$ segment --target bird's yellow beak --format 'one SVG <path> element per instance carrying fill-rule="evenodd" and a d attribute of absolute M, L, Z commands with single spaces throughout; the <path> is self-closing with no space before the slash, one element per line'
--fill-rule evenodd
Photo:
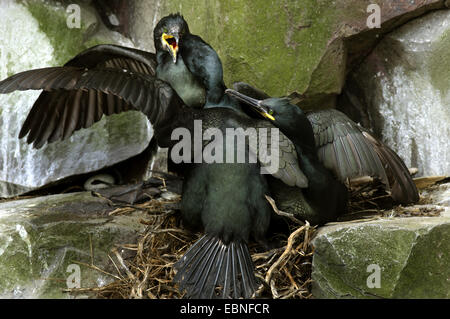
<path fill-rule="evenodd" d="M 168 48 L 170 53 L 171 53 L 174 64 L 177 60 L 178 48 L 179 50 L 178 42 L 178 38 L 169 34 L 163 33 L 161 39 L 163 46 L 169 47 Z"/>
<path fill-rule="evenodd" d="M 267 118 L 272 121 L 275 121 L 275 118 L 270 114 L 266 111 L 260 112 L 262 111 L 258 112 L 263 116 Z"/>

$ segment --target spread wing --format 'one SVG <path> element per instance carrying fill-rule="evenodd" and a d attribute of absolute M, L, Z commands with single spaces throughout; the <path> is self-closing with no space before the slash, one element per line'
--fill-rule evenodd
<path fill-rule="evenodd" d="M 419 198 L 418 191 L 404 163 L 395 152 L 372 136 L 369 132 L 351 120 L 344 114 L 334 108 L 306 113 L 313 128 L 315 141 L 319 159 L 328 169 L 332 170 L 340 181 L 344 182 L 350 178 L 365 176 L 371 176 L 379 178 L 391 192 L 392 197 L 398 202 L 403 203 L 416 202 Z M 270 97 L 264 92 L 259 90 L 244 82 L 238 82 L 233 85 L 237 91 L 257 99 L 262 100 Z"/>
<path fill-rule="evenodd" d="M 203 122 L 203 130 L 207 130 L 213 128 L 222 132 L 229 128 L 233 128 L 234 139 L 228 140 L 228 138 L 224 139 L 214 140 L 216 146 L 221 147 L 222 143 L 236 142 L 244 144 L 236 144 L 232 149 L 239 149 L 242 145 L 244 150 L 249 153 L 249 159 L 254 163 L 258 162 L 263 170 L 263 173 L 271 175 L 283 181 L 286 185 L 304 188 L 308 187 L 308 180 L 300 168 L 296 150 L 294 144 L 280 131 L 270 123 L 264 120 L 260 120 L 250 119 L 237 113 L 227 108 L 217 107 L 206 109 L 202 112 L 203 116 L 207 116 L 208 120 Z M 213 141 L 204 137 L 203 144 L 203 149 Z M 233 150 L 233 155 L 239 163 L 239 159 Z M 274 155 L 272 148 L 277 152 L 279 153 Z M 279 147 L 273 144 L 273 142 L 277 143 Z"/>
<path fill-rule="evenodd" d="M 279 163 L 277 172 L 271 175 L 283 181 L 286 185 L 304 188 L 308 187 L 308 180 L 300 168 L 296 150 L 294 144 L 279 130 Z M 270 97 L 265 93 L 244 82 L 234 82 L 233 86 L 235 90 L 251 97 L 262 100 Z M 270 166 L 270 157 L 267 150 L 263 149 L 259 153 L 259 160 L 262 167 Z M 267 139 L 269 143 L 271 142 L 270 128 L 275 128 L 271 123 L 264 121 L 259 121 L 258 126 L 268 128 L 268 137 Z M 268 149 L 270 149 L 271 144 L 268 144 Z"/>
<path fill-rule="evenodd" d="M 264 128 L 267 133 L 267 147 L 258 146 L 258 159 L 261 165 L 261 167 L 267 169 L 271 174 L 273 176 L 283 181 L 287 186 L 296 186 L 302 188 L 308 188 L 308 180 L 300 168 L 296 150 L 294 145 L 282 132 L 278 130 L 278 144 L 279 146 L 278 151 L 279 153 L 276 159 L 272 155 L 272 136 L 274 127 L 271 123 L 264 121 L 259 121 L 258 130 L 259 135 L 262 128 Z M 277 164 L 272 161 L 277 160 L 278 164 L 273 173 L 271 170 L 272 166 Z M 266 142 L 262 140 L 263 144 Z M 275 145 L 274 149 L 277 149 Z"/>
<path fill-rule="evenodd" d="M 35 148 L 41 148 L 46 141 L 51 142 L 65 139 L 76 130 L 89 127 L 95 122 L 100 120 L 103 114 L 108 115 L 131 109 L 120 95 L 108 94 L 110 86 L 119 84 L 114 80 L 114 73 L 108 72 L 102 73 L 101 83 L 103 90 L 96 90 L 92 83 L 81 89 L 68 90 L 66 84 L 70 84 L 70 72 L 76 77 L 77 72 L 72 69 L 66 69 L 69 73 L 64 72 L 63 76 L 60 71 L 54 70 L 53 74 L 48 74 L 44 71 L 27 74 L 26 78 L 22 76 L 15 79 L 22 81 L 20 89 L 27 89 L 27 85 L 32 85 L 31 89 L 44 89 L 35 102 L 24 123 L 19 134 L 20 139 L 28 134 L 27 142 L 32 143 Z M 87 69 L 104 68 L 130 71 L 134 74 L 155 75 L 156 61 L 154 54 L 136 49 L 113 45 L 99 45 L 88 49 L 78 55 L 65 64 L 66 67 Z M 130 85 L 127 92 L 123 91 L 118 93 L 131 95 L 136 93 L 134 88 Z M 44 122 L 40 122 L 43 116 L 53 130 L 48 129 L 44 130 Z M 55 83 L 61 80 L 60 76 L 65 79 L 67 83 Z M 9 89 L 14 90 L 20 88 L 15 88 L 13 83 Z M 96 73 L 96 84 L 100 81 Z M 48 118 L 49 114 L 58 118 Z M 52 111 L 59 112 L 55 116 Z M 61 115 L 60 122 L 56 123 Z"/>
<path fill-rule="evenodd" d="M 337 110 L 331 109 L 318 111 L 308 112 L 307 116 L 312 125 L 319 158 L 326 168 L 332 170 L 341 182 L 345 182 L 349 178 L 364 176 L 371 176 L 380 178 L 387 185 L 387 177 L 385 173 L 384 168 L 376 152 L 361 132 L 358 125 L 351 120 L 344 114 Z"/>
<path fill-rule="evenodd" d="M 275 128 L 270 122 L 263 121 L 252 121 L 246 128 L 245 135 L 249 137 L 248 141 L 255 141 L 254 143 L 248 142 L 250 154 L 256 157 L 266 175 L 267 173 L 283 181 L 286 185 L 304 188 L 308 187 L 308 180 L 300 168 L 296 150 L 294 145 L 282 132 L 278 130 L 278 139 L 273 130 Z M 278 151 L 278 155 L 273 153 L 273 150 Z M 278 147 L 272 143 L 278 143 Z"/>
<path fill-rule="evenodd" d="M 310 112 L 306 114 L 311 123 L 313 128 L 319 159 L 326 167 L 334 172 L 340 181 L 345 182 L 346 178 L 351 178 L 363 176 L 370 176 L 378 178 L 382 181 L 391 192 L 393 199 L 402 203 L 410 203 L 419 200 L 417 189 L 411 177 L 407 168 L 401 159 L 388 147 L 376 139 L 366 130 L 351 120 L 344 114 L 337 110 L 331 109 L 318 111 Z"/>
<path fill-rule="evenodd" d="M 64 66 L 30 70 L 16 74 L 0 82 L 0 93 L 9 93 L 16 90 L 41 89 L 47 94 L 41 95 L 39 103 L 36 102 L 29 114 L 22 128 L 22 137 L 28 133 L 27 143 L 34 143 L 34 147 L 40 147 L 46 142 L 51 142 L 68 138 L 75 130 L 88 127 L 100 120 L 102 116 L 132 110 L 138 110 L 145 114 L 155 128 L 167 125 L 167 120 L 173 118 L 172 112 L 178 112 L 177 106 L 181 107 L 182 102 L 169 85 L 148 75 L 123 69 L 106 67 L 89 69 L 84 67 Z M 178 103 L 174 108 L 173 103 Z"/>
<path fill-rule="evenodd" d="M 419 200 L 419 196 L 417 188 L 410 174 L 408 169 L 402 159 L 391 149 L 386 145 L 375 138 L 366 130 L 364 128 L 360 128 L 367 141 L 371 144 L 377 153 L 385 168 L 386 174 L 387 175 L 392 196 L 395 201 L 405 204 L 417 202 Z"/>
<path fill-rule="evenodd" d="M 300 168 L 296 150 L 294 144 L 279 130 L 279 162 L 277 171 L 271 175 L 283 181 L 287 186 L 296 186 L 302 188 L 308 188 L 308 180 Z M 272 129 L 276 127 L 267 121 L 258 121 L 259 128 L 266 128 L 268 133 L 267 138 L 268 144 L 267 148 L 260 148 L 259 153 L 259 159 L 261 166 L 266 168 L 271 165 L 269 151 L 271 147 L 271 135 Z M 233 85 L 234 89 L 239 92 L 257 99 L 265 99 L 269 97 L 268 95 L 244 82 L 235 82 Z"/>

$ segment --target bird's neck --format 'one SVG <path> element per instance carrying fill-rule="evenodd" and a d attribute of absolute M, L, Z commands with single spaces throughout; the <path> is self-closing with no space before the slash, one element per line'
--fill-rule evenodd
<path fill-rule="evenodd" d="M 275 123 L 280 129 L 292 142 L 298 149 L 297 150 L 298 154 L 300 152 L 308 154 L 309 157 L 315 159 L 317 152 L 314 135 L 313 129 L 310 122 L 306 116 L 303 112 L 298 111 L 298 114 L 292 115 L 291 119 L 282 126 L 279 123 Z"/>
<path fill-rule="evenodd" d="M 237 101 L 231 97 L 225 94 L 225 87 L 223 88 L 218 88 L 217 91 L 220 91 L 212 94 L 210 93 L 212 92 L 207 92 L 206 101 L 204 108 L 209 108 L 220 107 L 232 109 L 238 112 L 243 113 L 243 111 L 238 101 Z"/>
<path fill-rule="evenodd" d="M 303 190 L 305 197 L 313 208 L 322 216 L 328 220 L 333 220 L 341 213 L 345 210 L 347 199 L 347 188 L 335 178 L 331 172 L 322 165 L 315 153 L 306 152 L 296 144 L 296 147 L 300 166 L 305 175 L 308 179 L 309 187 Z"/>
<path fill-rule="evenodd" d="M 160 64 L 164 63 L 165 59 L 165 51 L 159 49 L 157 50 L 156 51 L 156 59 L 157 65 L 162 65 Z"/>

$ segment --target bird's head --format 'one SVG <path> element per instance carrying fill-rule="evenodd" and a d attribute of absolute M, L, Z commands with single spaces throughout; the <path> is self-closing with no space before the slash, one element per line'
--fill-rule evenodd
<path fill-rule="evenodd" d="M 154 40 L 156 51 L 160 51 L 162 50 L 166 51 L 170 54 L 172 58 L 174 63 L 176 63 L 179 49 L 182 39 L 185 34 L 189 33 L 189 29 L 187 23 L 184 19 L 183 16 L 178 13 L 163 17 L 160 21 L 159 21 L 154 30 Z"/>
<path fill-rule="evenodd" d="M 225 93 L 235 98 L 241 102 L 243 102 L 242 104 L 250 107 L 264 118 L 272 122 L 278 126 L 282 127 L 290 123 L 294 123 L 297 118 L 304 116 L 303 111 L 298 107 L 289 103 L 289 98 L 269 98 L 262 100 L 258 100 L 231 89 L 227 89 Z"/>
<path fill-rule="evenodd" d="M 250 107 L 264 118 L 272 123 L 288 136 L 293 136 L 298 135 L 302 128 L 306 129 L 306 131 L 310 128 L 312 133 L 311 125 L 302 109 L 295 105 L 291 104 L 289 98 L 269 98 L 262 100 L 258 100 L 231 89 L 228 89 L 224 92 L 242 102 L 241 105 Z"/>

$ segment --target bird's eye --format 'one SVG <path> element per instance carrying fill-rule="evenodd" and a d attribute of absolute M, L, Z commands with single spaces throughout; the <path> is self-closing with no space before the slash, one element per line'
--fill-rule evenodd
<path fill-rule="evenodd" d="M 268 112 L 270 115 L 273 115 L 274 111 L 271 109 L 269 109 Z"/>

